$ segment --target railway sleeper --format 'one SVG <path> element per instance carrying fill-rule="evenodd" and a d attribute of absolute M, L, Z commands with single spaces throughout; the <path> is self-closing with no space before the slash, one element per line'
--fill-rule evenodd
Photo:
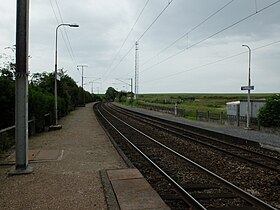
<path fill-rule="evenodd" d="M 197 200 L 201 200 L 218 199 L 235 198 L 239 198 L 237 196 L 232 193 L 192 193 L 191 195 L 197 199 Z"/>
<path fill-rule="evenodd" d="M 220 187 L 214 184 L 209 184 L 193 183 L 188 183 L 186 184 L 182 184 L 182 188 L 183 186 L 185 190 L 186 188 L 189 192 L 194 191 L 208 189 L 218 188 Z"/>

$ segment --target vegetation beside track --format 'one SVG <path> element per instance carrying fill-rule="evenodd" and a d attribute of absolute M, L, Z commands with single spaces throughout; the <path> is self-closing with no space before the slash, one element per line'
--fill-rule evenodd
<path fill-rule="evenodd" d="M 35 127 L 36 131 L 39 132 L 44 130 L 46 113 L 50 124 L 53 119 L 54 113 L 54 73 L 42 72 L 44 73 L 37 73 L 30 75 L 29 80 L 28 106 L 29 120 L 33 118 L 36 120 Z M 0 60 L 0 103 L 0 130 L 15 125 L 15 79 L 14 75 L 15 69 L 15 64 L 9 60 L 4 61 Z M 58 117 L 60 118 L 66 115 L 78 106 L 82 106 L 86 103 L 98 100 L 101 98 L 86 91 L 81 87 L 79 87 L 73 79 L 63 70 L 59 70 L 60 81 L 58 81 Z M 0 152 L 9 149 L 14 143 L 14 132 L 0 134 Z M 5 57 L 0 55 L 0 59 Z"/>
<path fill-rule="evenodd" d="M 143 94 L 139 95 L 138 100 L 131 103 L 129 102 L 120 102 L 127 105 L 137 106 L 145 104 L 150 104 L 162 106 L 167 107 L 174 108 L 176 102 L 179 107 L 185 109 L 185 117 L 188 119 L 195 119 L 196 112 L 206 112 L 208 111 L 214 113 L 222 113 L 220 112 L 226 113 L 226 102 L 237 101 L 241 99 L 247 99 L 247 94 L 210 94 L 200 93 L 202 94 L 194 93 L 195 94 L 189 93 L 174 93 L 170 94 Z M 250 99 L 267 99 L 273 96 L 273 94 L 252 94 Z"/>

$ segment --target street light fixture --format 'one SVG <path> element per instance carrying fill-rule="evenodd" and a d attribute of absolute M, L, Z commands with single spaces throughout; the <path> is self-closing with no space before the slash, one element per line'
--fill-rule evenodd
<path fill-rule="evenodd" d="M 60 128 L 62 127 L 58 125 L 58 116 L 57 99 L 57 56 L 58 52 L 57 54 L 58 41 L 57 36 L 58 38 L 58 31 L 59 27 L 64 26 L 75 27 L 79 27 L 79 25 L 75 24 L 69 24 L 61 23 L 63 24 L 59 24 L 56 28 L 55 45 L 55 76 L 54 74 L 55 78 L 55 91 L 54 89 L 55 103 L 54 107 L 55 115 L 55 126 Z"/>
<path fill-rule="evenodd" d="M 247 106 L 247 120 L 246 129 L 250 129 L 250 112 L 251 108 L 250 97 L 250 91 L 252 87 L 251 86 L 250 70 L 251 66 L 251 50 L 249 46 L 248 45 L 244 45 L 244 44 L 241 46 L 246 47 L 247 47 L 249 51 L 249 65 L 248 80 L 248 85 L 247 89 L 248 91 Z"/>

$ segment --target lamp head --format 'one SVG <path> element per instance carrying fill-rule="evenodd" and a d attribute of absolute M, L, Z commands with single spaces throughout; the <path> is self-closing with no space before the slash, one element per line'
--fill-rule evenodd
<path fill-rule="evenodd" d="M 79 25 L 77 24 L 69 24 L 70 27 L 79 27 Z"/>

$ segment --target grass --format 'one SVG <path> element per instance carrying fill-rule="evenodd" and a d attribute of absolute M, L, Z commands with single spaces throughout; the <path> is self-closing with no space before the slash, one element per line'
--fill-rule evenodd
<path fill-rule="evenodd" d="M 186 118 L 191 119 L 195 119 L 196 111 L 203 112 L 208 112 L 206 111 L 217 113 L 222 113 L 220 112 L 226 113 L 226 103 L 228 102 L 235 101 L 243 99 L 247 99 L 247 94 L 211 94 L 197 93 L 193 94 L 189 93 L 174 93 L 170 94 L 143 94 L 139 95 L 138 101 L 132 103 L 133 106 L 136 106 L 142 103 L 151 103 L 156 105 L 167 106 L 174 106 L 175 103 L 178 103 L 178 106 L 186 110 Z M 251 99 L 264 99 L 274 94 L 251 94 Z"/>

